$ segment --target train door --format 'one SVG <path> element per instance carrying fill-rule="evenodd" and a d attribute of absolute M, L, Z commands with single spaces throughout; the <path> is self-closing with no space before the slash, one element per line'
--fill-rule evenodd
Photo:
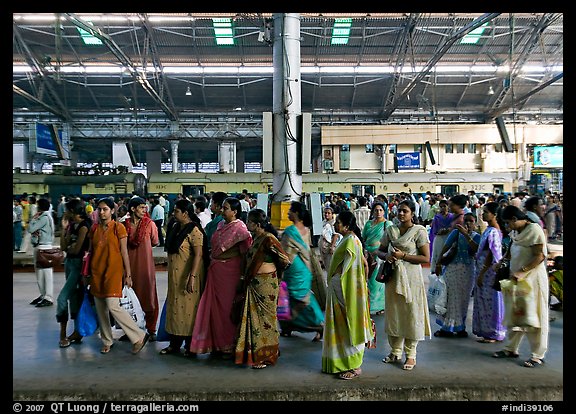
<path fill-rule="evenodd" d="M 190 196 L 194 197 L 196 196 L 205 194 L 207 188 L 203 185 L 184 185 L 182 186 L 183 190 L 182 189 L 183 193 L 185 196 Z"/>
<path fill-rule="evenodd" d="M 367 192 L 368 193 L 375 195 L 375 186 L 373 185 L 352 185 L 352 193 L 356 195 L 357 196 L 365 196 Z"/>

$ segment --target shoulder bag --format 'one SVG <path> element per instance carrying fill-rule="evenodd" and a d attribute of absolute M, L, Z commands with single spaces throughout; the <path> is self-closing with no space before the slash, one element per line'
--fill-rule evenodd
<path fill-rule="evenodd" d="M 378 282 L 383 283 L 387 283 L 392 279 L 394 271 L 394 264 L 391 262 L 385 260 L 381 264 L 379 268 L 378 273 L 375 279 Z"/>
<path fill-rule="evenodd" d="M 496 270 L 495 275 L 494 283 L 492 287 L 497 291 L 501 291 L 501 286 L 500 282 L 503 280 L 506 280 L 510 278 L 510 259 L 507 255 L 509 251 L 511 246 L 512 241 L 505 251 L 502 259 L 500 263 L 500 267 Z"/>
<path fill-rule="evenodd" d="M 50 268 L 62 265 L 65 257 L 63 251 L 59 248 L 53 248 L 49 249 L 38 249 L 36 257 L 36 267 L 41 268 Z"/>
<path fill-rule="evenodd" d="M 452 262 L 456 256 L 457 255 L 458 243 L 459 235 L 458 235 L 453 243 L 447 251 L 441 256 L 440 261 L 441 265 L 446 266 Z"/>

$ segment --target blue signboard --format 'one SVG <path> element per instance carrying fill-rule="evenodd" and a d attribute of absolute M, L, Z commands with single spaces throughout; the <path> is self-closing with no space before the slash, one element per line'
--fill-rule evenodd
<path fill-rule="evenodd" d="M 58 156 L 58 152 L 53 139 L 51 130 L 54 126 L 40 123 L 36 123 L 35 136 L 35 152 L 39 154 L 49 155 L 54 156 Z M 58 138 L 61 144 L 62 142 L 62 130 L 58 130 Z"/>
<path fill-rule="evenodd" d="M 398 170 L 406 170 L 421 169 L 421 152 L 411 152 L 409 153 L 398 153 L 397 158 Z"/>

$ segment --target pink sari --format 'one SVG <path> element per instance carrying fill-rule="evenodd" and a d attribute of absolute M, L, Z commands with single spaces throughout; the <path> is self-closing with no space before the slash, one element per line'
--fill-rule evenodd
<path fill-rule="evenodd" d="M 206 286 L 200 301 L 191 342 L 190 351 L 199 354 L 218 351 L 226 353 L 233 353 L 235 346 L 235 336 L 238 326 L 232 322 L 231 315 L 232 305 L 240 279 L 242 268 L 243 257 L 252 244 L 252 238 L 245 225 L 241 220 L 235 220 L 229 223 L 222 221 L 211 239 L 211 260 L 208 269 Z M 234 246 L 238 246 L 239 254 L 230 258 L 218 259 L 213 256 L 219 256 Z"/>

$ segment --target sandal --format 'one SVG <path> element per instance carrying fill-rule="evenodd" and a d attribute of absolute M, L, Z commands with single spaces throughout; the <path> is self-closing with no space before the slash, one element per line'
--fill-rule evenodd
<path fill-rule="evenodd" d="M 437 330 L 439 331 L 434 332 L 434 336 L 437 337 L 442 337 L 451 338 L 455 336 L 452 332 L 441 330 Z"/>
<path fill-rule="evenodd" d="M 280 334 L 281 336 L 286 337 L 291 337 L 292 335 L 292 331 L 290 330 L 282 330 Z"/>
<path fill-rule="evenodd" d="M 382 315 L 386 312 L 383 310 L 379 310 L 381 311 L 378 311 L 374 314 L 378 316 L 378 315 Z"/>
<path fill-rule="evenodd" d="M 478 339 L 477 342 L 482 343 L 493 343 L 497 342 L 497 340 L 488 338 L 480 338 L 482 339 Z"/>
<path fill-rule="evenodd" d="M 492 357 L 497 358 L 518 358 L 519 356 L 519 354 L 506 350 L 500 350 L 502 351 L 498 351 L 492 354 Z"/>
<path fill-rule="evenodd" d="M 73 332 L 70 336 L 67 337 L 68 341 L 73 344 L 79 344 L 82 342 L 83 336 L 81 335 L 77 332 Z"/>
<path fill-rule="evenodd" d="M 179 349 L 173 348 L 170 346 L 167 347 L 162 349 L 159 352 L 160 355 L 175 354 L 179 353 L 180 351 Z"/>
<path fill-rule="evenodd" d="M 537 367 L 544 365 L 544 360 L 542 359 L 531 358 L 526 361 L 523 364 L 524 367 L 528 367 L 532 368 Z"/>
<path fill-rule="evenodd" d="M 143 339 L 140 341 L 134 344 L 131 352 L 134 355 L 138 354 L 146 344 L 147 343 L 149 338 L 149 334 L 147 333 L 146 333 Z"/>
<path fill-rule="evenodd" d="M 265 364 L 257 364 L 252 366 L 253 369 L 263 369 L 267 367 L 267 365 Z"/>
<path fill-rule="evenodd" d="M 403 370 L 411 371 L 416 366 L 416 362 L 415 358 L 407 358 L 403 366 Z M 409 360 L 415 361 L 412 364 L 408 363 L 408 359 Z"/>
<path fill-rule="evenodd" d="M 66 337 L 65 339 L 61 339 L 59 342 L 59 347 L 62 348 L 66 348 L 70 346 L 71 344 L 71 343 Z"/>
<path fill-rule="evenodd" d="M 342 372 L 338 375 L 338 378 L 341 379 L 346 380 L 350 380 L 359 377 L 361 373 L 361 369 L 357 368 L 359 369 L 354 369 Z"/>
<path fill-rule="evenodd" d="M 113 345 L 105 345 L 101 348 L 100 352 L 101 354 L 105 354 L 109 353 Z"/>
<path fill-rule="evenodd" d="M 312 342 L 319 342 L 321 341 L 323 336 L 322 333 L 318 332 L 312 340 Z"/>
<path fill-rule="evenodd" d="M 391 353 L 383 359 L 382 360 L 383 363 L 396 363 L 400 361 L 401 359 L 402 358 L 395 355 L 392 353 Z"/>

